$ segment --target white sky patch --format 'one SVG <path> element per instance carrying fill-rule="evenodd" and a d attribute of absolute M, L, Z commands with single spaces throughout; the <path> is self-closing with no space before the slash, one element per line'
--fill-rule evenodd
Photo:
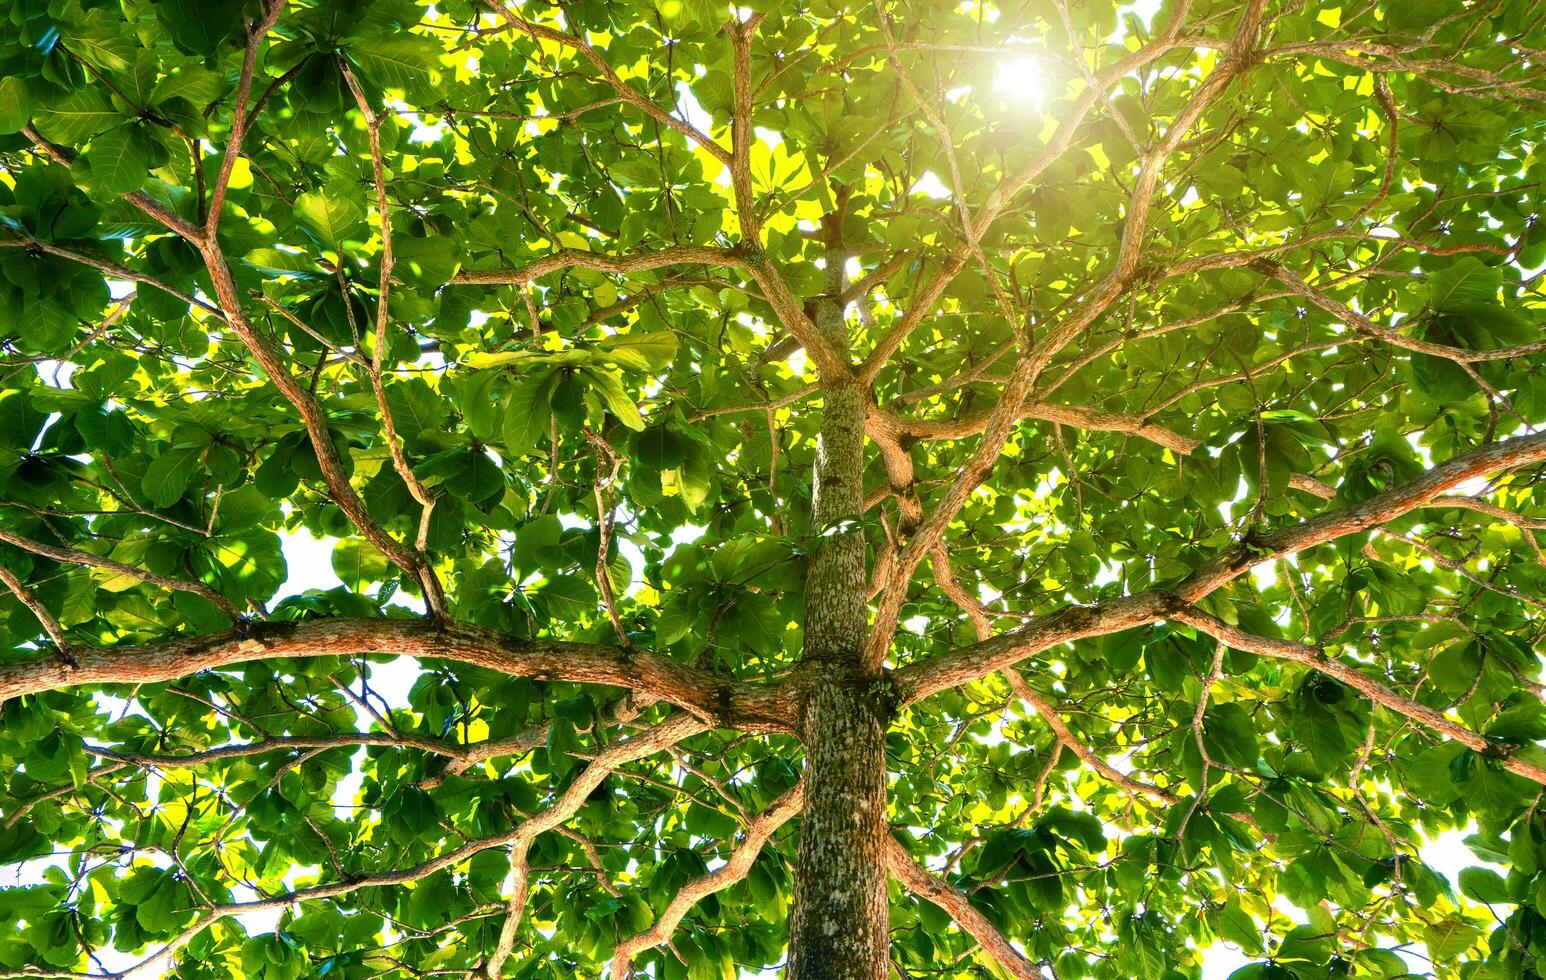
<path fill-rule="evenodd" d="M 683 524 L 673 530 L 670 536 L 671 541 L 675 544 L 691 544 L 701 539 L 707 530 L 707 525 Z"/>
<path fill-rule="evenodd" d="M 1250 570 L 1255 587 L 1259 589 L 1269 589 L 1277 584 L 1278 578 L 1276 567 L 1276 559 L 1253 566 Z"/>
<path fill-rule="evenodd" d="M 707 135 L 713 127 L 713 118 L 702 106 L 686 81 L 676 83 L 675 91 L 677 96 L 676 105 L 676 116 Z"/>
<path fill-rule="evenodd" d="M 952 195 L 949 189 L 933 171 L 926 171 L 914 184 L 909 190 L 909 194 L 916 193 L 937 199 L 949 199 Z"/>
<path fill-rule="evenodd" d="M 281 530 L 279 534 L 289 576 L 274 597 L 275 603 L 282 598 L 301 594 L 311 589 L 326 590 L 343 587 L 343 583 L 333 571 L 331 556 L 340 539 L 333 537 L 316 538 L 304 530 L 290 531 Z"/>
<path fill-rule="evenodd" d="M 795 377 L 804 377 L 807 358 L 806 354 L 803 348 L 799 348 L 786 359 L 786 363 Z"/>
<path fill-rule="evenodd" d="M 1163 5 L 1163 0 L 1134 0 L 1136 2 L 1122 6 L 1118 13 L 1119 18 L 1117 28 L 1110 39 L 1115 42 L 1121 41 L 1126 36 L 1126 16 L 1130 14 L 1138 17 L 1143 24 L 1146 31 L 1152 30 L 1155 16 Z"/>

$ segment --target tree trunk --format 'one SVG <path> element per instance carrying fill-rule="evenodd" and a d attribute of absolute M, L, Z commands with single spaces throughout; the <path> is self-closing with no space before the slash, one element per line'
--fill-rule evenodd
<path fill-rule="evenodd" d="M 867 683 L 857 684 L 845 677 L 820 680 L 809 688 L 800 723 L 806 758 L 806 792 L 795 886 L 787 977 L 791 980 L 886 980 L 888 973 L 888 911 L 885 842 L 889 830 L 886 815 L 885 714 Z"/>
<path fill-rule="evenodd" d="M 791 980 L 886 980 L 888 973 L 888 900 L 884 842 L 888 829 L 885 743 L 888 715 L 877 681 L 862 670 L 862 656 L 867 634 L 865 544 L 861 530 L 864 421 L 867 407 L 863 388 L 850 380 L 826 385 L 814 484 L 813 529 L 818 541 L 807 578 L 804 661 L 813 668 L 798 720 L 806 757 L 806 792 L 794 893 L 787 977 Z M 838 304 L 826 300 L 817 310 L 817 325 L 842 352 L 849 348 Z"/>

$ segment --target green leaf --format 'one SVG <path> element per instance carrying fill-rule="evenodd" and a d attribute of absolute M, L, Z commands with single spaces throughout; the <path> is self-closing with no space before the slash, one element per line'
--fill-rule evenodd
<path fill-rule="evenodd" d="M 511 459 L 518 459 L 534 449 L 549 433 L 551 419 L 550 396 L 557 379 L 555 371 L 523 379 L 512 387 L 503 408 L 504 454 Z"/>
<path fill-rule="evenodd" d="M 579 576 L 562 576 L 545 583 L 537 593 L 547 608 L 550 616 L 557 622 L 572 623 L 595 614 L 597 609 L 597 594 L 590 584 Z"/>
<path fill-rule="evenodd" d="M 362 593 L 369 584 L 384 581 L 390 573 L 390 565 L 386 557 L 368 543 L 357 539 L 344 539 L 333 548 L 331 563 L 333 571 L 348 588 Z"/>
<path fill-rule="evenodd" d="M 656 470 L 666 470 L 676 468 L 693 449 L 690 440 L 678 434 L 665 424 L 657 424 L 640 432 L 634 442 L 634 454 L 639 461 Z"/>
<path fill-rule="evenodd" d="M 660 331 L 645 333 L 630 333 L 607 338 L 597 343 L 596 348 L 603 360 L 609 361 L 627 369 L 646 371 L 661 371 L 668 367 L 676 357 L 678 346 L 676 336 L 670 332 Z"/>
<path fill-rule="evenodd" d="M 123 195 L 139 189 L 147 179 L 152 151 L 150 141 L 137 124 L 116 127 L 93 138 L 89 147 L 76 161 L 75 168 L 86 176 L 92 188 L 100 195 Z"/>
<path fill-rule="evenodd" d="M 1255 725 L 1248 711 L 1237 702 L 1211 704 L 1206 711 L 1204 725 L 1205 739 L 1210 749 L 1210 756 L 1217 755 L 1220 760 L 1241 768 L 1250 768 L 1255 766 L 1259 753 Z"/>
<path fill-rule="evenodd" d="M 1332 711 L 1313 698 L 1304 698 L 1292 715 L 1292 729 L 1294 737 L 1308 750 L 1317 768 L 1322 772 L 1329 772 L 1341 766 L 1348 758 L 1351 748 L 1340 721 Z"/>
<path fill-rule="evenodd" d="M 444 408 L 441 396 L 422 379 L 414 378 L 407 381 L 391 384 L 385 387 L 387 405 L 398 433 L 403 439 L 411 441 L 426 435 L 432 435 L 441 431 Z"/>
<path fill-rule="evenodd" d="M 204 542 L 204 550 L 216 564 L 229 589 L 260 602 L 268 600 L 286 580 L 288 567 L 277 536 L 257 529 L 218 535 Z"/>
<path fill-rule="evenodd" d="M 198 463 L 204 452 L 204 447 L 194 446 L 169 449 L 155 459 L 145 471 L 141 484 L 142 493 L 157 507 L 169 507 L 180 499 L 187 490 L 198 470 Z"/>
<path fill-rule="evenodd" d="M 517 349 L 497 352 L 477 351 L 469 354 L 464 362 L 467 367 L 477 369 L 511 366 L 526 363 L 536 363 L 547 364 L 556 363 L 554 353 L 528 349 Z M 572 356 L 572 360 L 581 361 L 584 357 Z M 571 351 L 569 355 L 579 355 L 581 352 Z"/>
<path fill-rule="evenodd" d="M 624 389 L 620 381 L 607 372 L 599 370 L 584 370 L 585 374 L 602 400 L 608 411 L 627 427 L 636 431 L 644 430 L 644 421 L 636 405 Z"/>
<path fill-rule="evenodd" d="M 1463 781 L 1456 779 L 1454 774 L 1456 761 L 1467 749 L 1458 743 L 1449 742 L 1424 750 L 1405 764 L 1404 777 L 1406 786 L 1431 805 L 1444 806 L 1460 798 L 1463 792 Z"/>
<path fill-rule="evenodd" d="M 451 471 L 444 480 L 444 487 L 455 495 L 476 504 L 502 493 L 505 487 L 504 478 L 497 464 L 482 451 L 471 451 L 458 454 L 460 465 Z"/>
<path fill-rule="evenodd" d="M 1424 940 L 1427 946 L 1429 955 L 1436 961 L 1445 962 L 1455 959 L 1471 947 L 1480 935 L 1480 929 L 1456 917 L 1452 917 L 1428 926 L 1424 931 Z"/>
<path fill-rule="evenodd" d="M 97 89 L 89 87 L 76 90 L 45 110 L 36 113 L 37 128 L 44 137 L 56 143 L 69 144 L 81 143 L 108 128 L 128 121 L 111 107 L 107 100 Z"/>
<path fill-rule="evenodd" d="M 413 95 L 429 95 L 439 79 L 438 63 L 440 48 L 427 37 L 405 32 L 355 41 L 346 49 L 346 56 L 365 77 L 379 86 Z"/>
<path fill-rule="evenodd" d="M 103 405 L 93 404 L 83 408 L 76 413 L 74 425 L 89 448 L 106 453 L 111 456 L 120 456 L 130 452 L 133 447 L 136 433 L 132 422 L 122 409 L 106 410 Z"/>
<path fill-rule="evenodd" d="M 500 435 L 502 426 L 501 399 L 494 394 L 503 380 L 498 372 L 477 372 L 464 381 L 460 390 L 459 405 L 469 429 L 477 439 L 488 441 Z"/>
<path fill-rule="evenodd" d="M 31 116 L 32 102 L 25 79 L 14 76 L 0 77 L 0 135 L 6 135 L 18 132 L 27 125 Z"/>
<path fill-rule="evenodd" d="M 1440 311 L 1454 309 L 1469 303 L 1493 304 L 1502 285 L 1502 273 L 1499 269 L 1487 266 L 1473 256 L 1462 256 L 1447 266 L 1429 274 L 1426 290 L 1429 304 Z"/>
<path fill-rule="evenodd" d="M 689 510 L 696 511 L 706 502 L 713 488 L 714 467 L 699 448 L 695 446 L 693 451 L 680 465 L 677 471 L 680 493 Z"/>
<path fill-rule="evenodd" d="M 451 280 L 460 268 L 460 252 L 458 240 L 450 236 L 419 238 L 394 235 L 392 244 L 395 258 L 394 273 L 413 284 L 428 288 L 436 288 Z"/>
<path fill-rule="evenodd" d="M 1501 904 L 1510 902 L 1506 883 L 1503 878 L 1491 869 L 1473 867 L 1464 869 L 1460 872 L 1459 881 L 1461 892 L 1476 901 L 1488 904 Z"/>
<path fill-rule="evenodd" d="M 367 232 L 367 227 L 364 206 L 357 201 L 334 190 L 319 190 L 303 193 L 295 199 L 294 216 L 312 235 L 319 244 L 335 250 L 348 241 L 361 239 Z"/>
<path fill-rule="evenodd" d="M 78 321 L 70 310 L 52 297 L 35 294 L 27 297 L 21 308 L 18 320 L 22 338 L 31 350 L 47 353 L 55 353 L 68 345 L 77 333 Z"/>
<path fill-rule="evenodd" d="M 1209 917 L 1216 933 L 1222 938 L 1233 943 L 1249 955 L 1258 955 L 1264 951 L 1261 928 L 1250 914 L 1245 911 L 1237 898 L 1231 896 L 1225 904 L 1210 911 Z"/>
<path fill-rule="evenodd" d="M 179 47 L 192 54 L 206 57 L 212 55 L 224 41 L 241 27 L 241 6 L 233 3 L 208 3 L 201 0 L 157 0 L 156 11 L 159 18 Z"/>

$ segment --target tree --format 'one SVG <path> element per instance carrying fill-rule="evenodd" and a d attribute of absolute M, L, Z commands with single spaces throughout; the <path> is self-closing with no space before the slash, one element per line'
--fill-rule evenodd
<path fill-rule="evenodd" d="M 0 891 L 0 976 L 117 977 L 133 966 L 183 977 L 716 977 L 783 967 L 796 980 L 937 976 L 1194 977 L 1217 941 L 1252 959 L 1235 977 L 1546 976 L 1546 724 L 1541 673 L 1546 392 L 1543 17 L 1528 0 L 1165 1 L 1151 15 L 1108 2 L 766 4 L 335 0 L 12 0 L 0 38 L 0 855 L 17 882 Z M 288 591 L 285 539 L 330 539 L 338 588 Z M 1425 841 L 1460 828 L 1479 863 L 1451 882 L 1423 862 Z"/>

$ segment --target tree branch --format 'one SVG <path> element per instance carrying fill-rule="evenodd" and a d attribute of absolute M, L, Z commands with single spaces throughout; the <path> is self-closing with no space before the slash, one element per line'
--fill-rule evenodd
<path fill-rule="evenodd" d="M 1089 112 L 1103 99 L 1103 92 L 1118 80 L 1162 56 L 1173 48 L 1191 46 L 1194 39 L 1181 38 L 1180 33 L 1190 8 L 1190 0 L 1184 0 L 1178 5 L 1162 33 L 1097 76 L 1097 84 L 1085 88 L 1069 107 L 1045 148 L 997 187 L 975 214 L 967 235 L 979 238 L 999 216 L 1018 192 L 1061 158 L 1072 144 Z M 957 250 L 928 284 L 913 297 L 902 317 L 888 329 L 857 370 L 861 377 L 869 381 L 899 349 L 904 341 L 928 315 L 953 280 L 967 266 L 970 250 Z"/>
<path fill-rule="evenodd" d="M 890 589 L 882 593 L 864 656 L 867 667 L 878 668 L 889 650 L 913 572 L 980 483 L 988 476 L 1009 436 L 1017 410 L 1027 401 L 1040 372 L 1055 354 L 1099 317 L 1126 289 L 1136 273 L 1154 195 L 1164 163 L 1214 100 L 1253 63 L 1251 54 L 1260 35 L 1265 0 L 1250 0 L 1240 18 L 1228 54 L 1196 88 L 1172 123 L 1156 148 L 1145 158 L 1131 192 L 1122 238 L 1114 265 L 1071 312 L 1032 349 L 1021 354 L 997 405 L 985 423 L 982 438 L 973 454 L 944 495 L 898 555 Z"/>
<path fill-rule="evenodd" d="M 1402 349 L 1446 359 L 1463 365 L 1528 356 L 1546 351 L 1546 340 L 1503 348 L 1474 351 L 1411 337 L 1396 330 L 1375 323 L 1367 317 L 1338 302 L 1322 290 L 1311 285 L 1295 273 L 1279 264 L 1262 260 L 1251 263 L 1252 267 L 1282 282 L 1291 292 L 1306 299 L 1352 329 Z"/>
<path fill-rule="evenodd" d="M 481 851 L 506 845 L 522 855 L 534 839 L 572 817 L 606 776 L 622 765 L 640 760 L 707 728 L 707 724 L 685 715 L 678 715 L 634 736 L 612 744 L 585 767 L 557 800 L 509 832 L 474 840 L 408 868 L 394 869 L 296 889 L 280 895 L 249 901 L 206 906 L 194 921 L 155 952 L 123 970 L 93 974 L 31 971 L 0 973 L 0 980 L 25 977 L 77 980 L 118 980 L 167 965 L 185 945 L 217 921 L 248 913 L 282 909 L 301 902 L 339 897 L 363 888 L 399 885 L 423 879 L 438 871 L 456 866 Z"/>
<path fill-rule="evenodd" d="M 55 646 L 56 655 L 68 666 L 74 663 L 62 628 L 55 618 L 35 595 L 21 580 L 17 575 L 4 565 L 0 565 L 0 583 L 13 594 L 18 601 L 32 613 Z"/>
<path fill-rule="evenodd" d="M 565 248 L 520 267 L 488 270 L 462 270 L 449 283 L 453 285 L 525 285 L 544 275 L 572 268 L 622 275 L 677 265 L 703 265 L 747 269 L 749 265 L 747 258 L 735 249 L 688 245 L 674 245 L 657 250 L 619 256 Z"/>
<path fill-rule="evenodd" d="M 1258 636 L 1245 632 L 1193 607 L 1173 612 L 1171 618 L 1208 634 L 1224 645 L 1270 658 L 1295 662 L 1312 668 L 1343 683 L 1384 707 L 1487 756 L 1500 758 L 1506 770 L 1546 787 L 1546 768 L 1514 755 L 1503 745 L 1448 719 L 1443 713 L 1400 695 L 1352 667 L 1329 657 L 1323 649 L 1285 640 Z"/>
<path fill-rule="evenodd" d="M 665 749 L 690 736 L 707 730 L 708 724 L 686 715 L 679 715 L 631 738 L 614 743 L 595 756 L 568 787 L 560 798 L 543 811 L 522 824 L 511 839 L 511 870 L 507 890 L 511 891 L 504 922 L 493 953 L 481 972 L 491 980 L 501 977 L 504 964 L 511 954 L 527 897 L 529 868 L 526 859 L 530 845 L 541 833 L 555 828 L 575 813 L 608 775 L 622 764 L 638 760 Z"/>
<path fill-rule="evenodd" d="M 170 230 L 194 242 L 202 241 L 204 235 L 203 230 L 184 219 L 174 211 L 139 190 L 124 196 L 125 200 Z M 20 130 L 43 155 L 53 162 L 68 169 L 72 166 L 74 158 L 73 153 L 48 141 L 29 125 Z"/>
<path fill-rule="evenodd" d="M 1140 415 L 1106 412 L 1081 406 L 1060 405 L 1028 399 L 1020 405 L 1017 418 L 1042 420 L 1089 431 L 1115 432 L 1138 436 L 1180 455 L 1190 455 L 1200 445 L 1199 441 L 1159 425 Z M 962 439 L 981 433 L 989 426 L 993 412 L 984 411 L 949 419 L 916 419 L 904 417 L 881 408 L 871 408 L 871 422 L 922 440 L 947 440 Z"/>
<path fill-rule="evenodd" d="M 929 871 L 915 860 L 903 844 L 888 834 L 885 842 L 886 856 L 893 875 L 908 891 L 942 909 L 990 955 L 1006 974 L 1019 980 L 1044 980 L 1044 975 L 971 903 L 967 894 Z"/>
<path fill-rule="evenodd" d="M 616 91 L 623 101 L 639 109 L 652 119 L 681 134 L 704 149 L 725 166 L 731 166 L 731 155 L 725 149 L 695 127 L 666 111 L 628 85 L 594 47 L 582 38 L 528 21 L 497 0 L 488 0 L 488 6 L 504 19 L 508 27 L 522 32 L 536 40 L 550 42 L 575 50 L 596 69 L 608 85 Z"/>
<path fill-rule="evenodd" d="M 615 949 L 610 970 L 611 980 L 627 980 L 632 974 L 632 962 L 638 955 L 667 941 L 688 911 L 707 896 L 731 887 L 746 878 L 768 839 L 802 808 L 804 800 L 803 783 L 798 783 L 773 802 L 748 825 L 739 845 L 724 864 L 712 871 L 683 885 L 649 929 L 622 940 Z"/>
<path fill-rule="evenodd" d="M 128 564 L 80 550 L 48 545 L 0 528 L 0 541 L 24 550 L 62 563 L 97 568 L 163 588 L 197 595 L 214 605 L 232 619 L 239 619 L 241 613 L 231 601 L 213 589 L 201 583 L 171 578 Z"/>
<path fill-rule="evenodd" d="M 389 298 L 393 278 L 394 258 L 390 214 L 380 136 L 382 117 L 376 113 L 347 63 L 339 58 L 339 68 L 366 123 L 382 245 L 380 255 L 376 322 L 372 356 L 366 368 L 378 410 L 381 414 L 383 433 L 394 468 L 421 509 L 415 546 L 421 556 L 427 552 L 430 523 L 436 501 L 434 496 L 417 477 L 405 456 L 386 394 L 383 381 L 384 356 L 389 343 L 387 336 L 391 324 Z M 346 299 L 345 309 L 353 313 Z"/>
<path fill-rule="evenodd" d="M 1162 803 L 1174 804 L 1180 799 L 1174 794 L 1161 788 L 1133 779 L 1110 765 L 1072 732 L 1055 708 L 1030 685 L 1018 670 L 1008 669 L 1003 672 L 1016 696 L 1028 704 L 1052 731 L 1059 745 L 1069 750 L 1100 775 L 1121 787 L 1130 797 L 1145 796 Z"/>
<path fill-rule="evenodd" d="M 247 108 L 257 56 L 261 43 L 273 27 L 285 5 L 285 0 L 269 0 L 261 20 L 256 25 L 249 25 L 248 37 L 237 89 L 230 133 L 213 186 L 208 211 L 200 237 L 210 241 L 215 237 L 235 164 L 241 155 L 241 148 L 250 120 Z"/>
<path fill-rule="evenodd" d="M 1431 502 L 1471 479 L 1524 464 L 1546 460 L 1546 434 L 1534 434 L 1487 445 L 1439 464 L 1417 479 L 1354 505 L 1331 510 L 1293 525 L 1238 544 L 1202 564 L 1174 588 L 1158 588 L 1089 606 L 1069 606 L 1033 621 L 1022 628 L 949 653 L 933 656 L 898 669 L 893 676 L 906 704 L 980 678 L 1054 646 L 1158 622 L 1219 589 L 1255 565 L 1375 527 Z"/>
<path fill-rule="evenodd" d="M 203 671 L 251 661 L 289 657 L 303 658 L 373 654 L 445 659 L 479 666 L 514 676 L 613 686 L 646 693 L 723 727 L 765 731 L 789 731 L 794 716 L 790 693 L 771 685 L 732 682 L 652 653 L 590 644 L 526 639 L 468 624 L 407 619 L 339 619 L 252 623 L 225 632 L 124 648 L 72 647 L 79 666 L 73 669 L 48 658 L 0 666 L 0 700 L 57 688 L 97 684 L 157 683 Z"/>

